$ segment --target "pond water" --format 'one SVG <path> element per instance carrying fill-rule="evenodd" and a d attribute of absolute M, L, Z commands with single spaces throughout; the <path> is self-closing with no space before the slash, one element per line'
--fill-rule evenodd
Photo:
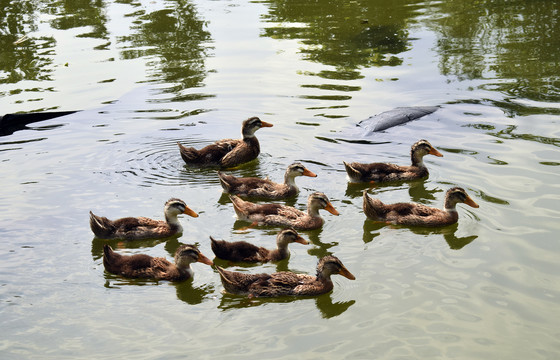
<path fill-rule="evenodd" d="M 463 1 L 431 2 L 407 0 L 334 2 L 328 1 L 170 1 L 46 1 L 20 0 L 0 4 L 0 113 L 83 110 L 75 114 L 28 125 L 26 129 L 0 136 L 0 235 L 0 350 L 3 358 L 303 358 L 307 359 L 488 358 L 556 359 L 560 357 L 560 268 L 558 264 L 560 219 L 560 4 L 556 1 Z M 324 228 L 301 233 L 312 244 L 291 246 L 291 259 L 276 264 L 236 265 L 217 260 L 219 265 L 245 272 L 293 271 L 314 274 L 318 258 L 334 253 L 356 277 L 355 282 L 336 275 L 334 291 L 316 298 L 259 300 L 225 294 L 216 270 L 202 264 L 194 264 L 195 279 L 181 283 L 129 280 L 105 273 L 101 259 L 104 241 L 94 239 L 88 225 L 88 211 L 111 218 L 130 216 L 163 217 L 163 204 L 169 197 L 181 197 L 200 217 L 181 217 L 184 235 L 164 241 L 108 242 L 122 253 L 142 253 L 170 258 L 180 243 L 197 243 L 204 254 L 213 259 L 208 236 L 273 247 L 276 228 L 247 228 L 236 219 L 229 199 L 223 195 L 214 169 L 188 169 L 181 160 L 176 143 L 200 147 L 222 137 L 239 137 L 241 121 L 255 115 L 275 126 L 257 131 L 262 151 L 259 159 L 229 172 L 236 175 L 267 176 L 280 181 L 288 164 L 299 160 L 319 177 L 297 179 L 301 194 L 287 203 L 304 209 L 309 192 L 324 191 L 341 216 L 323 212 Z M 409 163 L 410 144 L 427 138 L 445 157 L 425 157 L 431 177 L 421 181 L 372 187 L 368 193 L 386 202 L 415 201 L 441 208 L 445 191 L 452 186 L 463 186 L 480 207 L 475 209 L 459 204 L 459 224 L 432 230 L 381 225 L 367 220 L 362 210 L 362 186 L 348 185 L 342 161 Z M 436 106 L 441 109 L 421 119 L 374 134 L 359 143 L 337 140 L 362 119 L 400 106 Z"/>

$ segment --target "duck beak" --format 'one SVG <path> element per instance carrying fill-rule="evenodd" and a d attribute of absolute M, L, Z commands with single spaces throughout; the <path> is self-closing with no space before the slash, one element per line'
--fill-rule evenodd
<path fill-rule="evenodd" d="M 430 150 L 429 154 L 434 155 L 438 157 L 443 157 L 443 155 L 436 149 L 432 147 Z"/>
<path fill-rule="evenodd" d="M 325 210 L 334 215 L 339 215 L 339 213 L 333 206 L 330 202 L 329 202 L 325 208 Z"/>
<path fill-rule="evenodd" d="M 302 175 L 304 176 L 313 177 L 317 177 L 317 175 L 306 168 L 305 168 Z"/>
<path fill-rule="evenodd" d="M 197 261 L 205 264 L 211 266 L 213 265 L 213 261 L 208 258 L 201 253 L 200 252 Z"/>
<path fill-rule="evenodd" d="M 273 124 L 263 121 L 261 121 L 261 127 L 273 127 Z"/>
<path fill-rule="evenodd" d="M 474 208 L 479 208 L 479 205 L 469 196 L 467 196 L 466 201 L 465 199 L 464 203 Z"/>
<path fill-rule="evenodd" d="M 195 218 L 199 216 L 198 214 L 187 206 L 184 211 L 183 213 Z"/>
<path fill-rule="evenodd" d="M 295 241 L 296 242 L 304 245 L 308 245 L 310 243 L 302 237 L 300 236 L 299 235 Z"/>
<path fill-rule="evenodd" d="M 351 273 L 344 267 L 343 267 L 340 272 L 339 274 L 351 280 L 355 280 L 355 276 Z"/>

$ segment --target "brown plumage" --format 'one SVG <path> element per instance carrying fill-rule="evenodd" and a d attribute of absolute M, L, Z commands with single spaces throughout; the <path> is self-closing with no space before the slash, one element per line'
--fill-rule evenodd
<path fill-rule="evenodd" d="M 379 200 L 368 196 L 365 189 L 363 193 L 363 210 L 367 217 L 373 220 L 387 222 L 395 224 L 434 227 L 449 225 L 457 222 L 458 218 L 458 214 L 456 208 L 456 203 L 464 203 L 475 208 L 479 207 L 461 187 L 455 187 L 448 190 L 445 197 L 444 209 L 433 208 L 422 204 L 412 203 L 406 203 L 384 204 Z"/>
<path fill-rule="evenodd" d="M 356 278 L 345 267 L 339 259 L 334 256 L 325 256 L 318 262 L 317 269 L 317 275 L 315 276 L 290 272 L 281 272 L 270 274 L 249 274 L 238 272 L 228 271 L 218 266 L 216 267 L 220 275 L 222 283 L 226 291 L 234 294 L 245 295 L 252 297 L 306 296 L 313 296 L 327 293 L 333 289 L 333 283 L 331 279 L 331 274 L 339 274 L 351 280 Z"/>
<path fill-rule="evenodd" d="M 301 176 L 316 177 L 317 175 L 307 169 L 300 163 L 293 163 L 287 169 L 284 176 L 284 183 L 282 184 L 271 181 L 267 178 L 263 179 L 255 177 L 251 177 L 239 178 L 232 175 L 228 175 L 218 171 L 220 182 L 225 192 L 238 195 L 244 197 L 249 197 L 275 200 L 288 198 L 297 194 L 299 190 L 295 183 L 295 177 Z"/>
<path fill-rule="evenodd" d="M 213 262 L 202 254 L 195 245 L 181 245 L 176 251 L 174 259 L 176 264 L 171 263 L 167 259 L 158 257 L 152 257 L 146 254 L 122 255 L 115 252 L 109 245 L 105 244 L 104 247 L 103 263 L 105 268 L 108 272 L 130 278 L 147 278 L 159 280 L 180 281 L 188 279 L 192 277 L 194 273 L 190 266 L 193 262 L 200 262 L 212 266 Z"/>
<path fill-rule="evenodd" d="M 131 240 L 144 239 L 163 238 L 182 233 L 182 227 L 177 218 L 178 214 L 186 214 L 193 217 L 198 217 L 198 214 L 189 208 L 182 200 L 175 198 L 171 198 L 166 203 L 164 209 L 165 221 L 159 220 L 155 220 L 144 217 L 127 217 L 114 220 L 110 220 L 105 217 L 94 215 L 90 210 L 90 227 L 96 237 L 104 239 L 118 239 Z"/>
<path fill-rule="evenodd" d="M 423 162 L 423 156 L 430 154 L 440 157 L 444 156 L 438 151 L 426 140 L 420 140 L 411 146 L 411 159 L 412 165 L 408 166 L 402 166 L 389 163 L 356 163 L 358 162 L 348 163 L 344 162 L 345 169 L 351 182 L 371 182 L 380 183 L 396 181 L 407 181 L 424 178 L 429 175 L 428 169 Z"/>
<path fill-rule="evenodd" d="M 290 254 L 288 247 L 289 244 L 295 242 L 306 245 L 309 243 L 295 231 L 295 230 L 287 228 L 282 230 L 278 233 L 276 243 L 278 248 L 270 250 L 263 247 L 259 247 L 244 241 L 230 242 L 223 240 L 216 240 L 211 237 L 211 247 L 215 255 L 219 258 L 226 260 L 237 262 L 260 262 L 279 261 L 288 258 Z"/>
<path fill-rule="evenodd" d="M 257 158 L 260 152 L 260 147 L 259 142 L 254 133 L 259 129 L 263 127 L 272 127 L 272 124 L 262 121 L 257 117 L 251 117 L 243 122 L 242 129 L 243 139 L 228 139 L 220 140 L 199 150 L 190 147 L 188 148 L 178 143 L 182 159 L 189 165 L 210 166 L 219 166 L 223 168 L 228 168 L 237 166 Z"/>
<path fill-rule="evenodd" d="M 313 230 L 321 227 L 324 221 L 319 214 L 319 209 L 324 209 L 334 215 L 339 215 L 338 211 L 334 208 L 325 194 L 320 192 L 314 192 L 308 196 L 307 213 L 289 206 L 278 204 L 256 204 L 242 199 L 234 195 L 229 195 L 238 219 L 252 222 L 253 224 L 273 226 L 290 227 L 299 230 Z"/>

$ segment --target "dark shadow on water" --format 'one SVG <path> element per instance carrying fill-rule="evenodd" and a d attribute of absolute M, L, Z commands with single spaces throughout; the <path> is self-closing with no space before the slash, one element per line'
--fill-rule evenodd
<path fill-rule="evenodd" d="M 290 297 L 268 298 L 255 298 L 251 299 L 246 296 L 228 294 L 224 292 L 218 308 L 223 311 L 231 311 L 236 309 L 240 309 L 278 303 L 288 303 L 298 301 L 309 301 L 314 298 L 317 308 L 323 318 L 332 318 L 340 315 L 346 311 L 351 306 L 355 303 L 355 300 L 340 302 L 333 302 L 332 293 L 329 293 L 315 297 Z"/>
<path fill-rule="evenodd" d="M 134 249 L 151 248 L 163 242 L 170 241 L 177 241 L 179 236 L 172 237 L 161 239 L 132 240 L 111 240 L 99 239 L 94 237 L 92 241 L 92 246 L 91 250 L 93 259 L 96 260 L 103 258 L 103 248 L 104 244 L 110 245 L 115 251 L 119 252 L 120 249 Z M 160 256 L 164 257 L 164 253 Z"/>
<path fill-rule="evenodd" d="M 200 304 L 206 299 L 210 298 L 210 295 L 214 293 L 214 286 L 209 284 L 203 285 L 199 287 L 195 287 L 192 280 L 188 280 L 186 281 L 172 284 L 176 287 L 176 293 L 178 299 L 192 305 Z M 196 278 L 196 272 L 195 275 Z"/>
<path fill-rule="evenodd" d="M 461 237 L 455 236 L 458 228 L 458 223 L 440 228 L 406 227 L 416 234 L 425 236 L 435 234 L 441 234 L 449 246 L 451 250 L 458 250 L 474 241 L 479 235 L 473 235 Z M 405 227 L 398 225 L 393 225 L 381 222 L 378 222 L 366 219 L 363 226 L 363 239 L 364 243 L 372 242 L 375 237 L 380 235 L 379 230 L 387 226 L 398 228 Z"/>

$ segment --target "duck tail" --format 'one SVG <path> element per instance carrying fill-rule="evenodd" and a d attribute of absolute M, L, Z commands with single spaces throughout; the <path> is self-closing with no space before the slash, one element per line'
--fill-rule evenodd
<path fill-rule="evenodd" d="M 348 177 L 351 181 L 358 181 L 361 179 L 362 175 L 358 170 L 353 167 L 351 163 L 347 163 L 343 161 Z"/>
<path fill-rule="evenodd" d="M 254 205 L 253 203 L 246 201 L 235 195 L 229 195 L 230 199 L 232 202 L 235 211 L 238 218 L 243 219 L 247 218 L 248 209 L 252 208 Z"/>
<path fill-rule="evenodd" d="M 227 175 L 223 173 L 220 171 L 217 172 L 219 179 L 220 183 L 225 192 L 229 192 L 230 191 L 232 187 L 231 180 L 232 176 L 231 175 Z"/>
<path fill-rule="evenodd" d="M 181 156 L 185 163 L 190 163 L 197 162 L 199 159 L 199 152 L 195 149 L 191 147 L 186 147 L 182 145 L 178 142 L 177 144 L 178 144 Z"/>
<path fill-rule="evenodd" d="M 219 258 L 224 258 L 224 253 L 226 252 L 225 245 L 225 241 L 223 240 L 217 240 L 210 236 L 211 244 L 211 248 L 214 254 Z"/>
<path fill-rule="evenodd" d="M 378 221 L 382 220 L 380 214 L 381 207 L 384 204 L 380 200 L 372 198 L 367 194 L 367 190 L 363 190 L 363 210 L 367 217 L 373 220 Z"/>
<path fill-rule="evenodd" d="M 90 227 L 95 236 L 99 238 L 110 238 L 114 232 L 115 228 L 111 221 L 105 217 L 95 216 L 90 210 Z"/>
<path fill-rule="evenodd" d="M 121 255 L 114 252 L 110 245 L 106 244 L 104 244 L 103 249 L 103 261 L 104 267 L 110 272 L 114 272 L 110 270 L 114 267 L 114 266 L 116 262 L 120 259 Z"/>

